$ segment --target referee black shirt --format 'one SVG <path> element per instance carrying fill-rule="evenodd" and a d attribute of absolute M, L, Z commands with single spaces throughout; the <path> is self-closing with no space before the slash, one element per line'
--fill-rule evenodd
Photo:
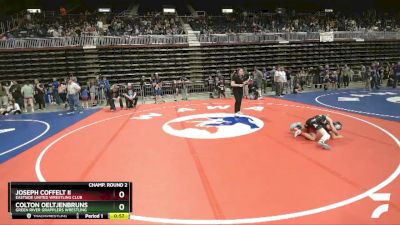
<path fill-rule="evenodd" d="M 241 75 L 235 74 L 232 77 L 232 81 L 236 82 L 234 83 L 237 84 L 243 84 L 243 79 L 239 76 Z M 238 92 L 243 92 L 243 87 L 237 87 L 236 86 L 232 87 L 233 89 L 233 91 Z"/>

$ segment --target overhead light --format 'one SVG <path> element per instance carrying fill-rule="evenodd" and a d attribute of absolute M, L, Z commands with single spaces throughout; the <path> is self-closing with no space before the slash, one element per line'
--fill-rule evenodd
<path fill-rule="evenodd" d="M 175 8 L 163 8 L 163 12 L 166 13 L 172 13 L 172 14 L 176 13 L 176 12 Z"/>
<path fill-rule="evenodd" d="M 333 9 L 325 9 L 325 12 L 328 13 L 332 13 L 333 11 Z"/>
<path fill-rule="evenodd" d="M 222 8 L 222 13 L 226 14 L 233 13 L 233 9 L 231 8 Z"/>
<path fill-rule="evenodd" d="M 27 12 L 30 13 L 34 14 L 35 13 L 41 13 L 41 9 L 27 9 Z"/>
<path fill-rule="evenodd" d="M 98 12 L 103 13 L 110 13 L 111 12 L 111 8 L 98 8 Z"/>
<path fill-rule="evenodd" d="M 285 11 L 285 8 L 276 8 L 275 12 L 279 14 L 281 14 L 285 13 L 286 9 Z"/>

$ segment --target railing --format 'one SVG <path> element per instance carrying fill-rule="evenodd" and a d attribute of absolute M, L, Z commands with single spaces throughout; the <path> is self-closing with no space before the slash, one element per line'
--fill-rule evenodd
<path fill-rule="evenodd" d="M 316 32 L 288 32 L 286 33 L 255 33 L 233 34 L 210 34 L 208 35 L 204 34 L 198 35 L 200 43 L 244 43 L 253 42 L 278 41 L 304 41 L 309 40 L 316 41 L 320 40 L 320 33 Z M 333 32 L 334 36 L 334 39 L 358 39 L 371 40 L 394 39 L 400 39 L 400 32 Z"/>
<path fill-rule="evenodd" d="M 198 36 L 200 43 L 242 43 L 255 42 L 276 41 L 278 40 L 278 35 L 275 33 L 264 33 L 260 34 L 254 33 L 243 33 L 241 34 L 220 34 L 202 35 L 198 35 Z"/>
<path fill-rule="evenodd" d="M 214 83 L 210 84 L 208 82 L 197 80 L 193 81 L 189 81 L 188 83 L 175 83 L 175 84 L 171 81 L 167 81 L 163 82 L 161 92 L 163 96 L 169 98 L 173 98 L 176 100 L 187 99 L 193 97 L 205 96 L 209 97 L 211 93 L 211 95 L 215 97 L 220 96 L 220 93 L 225 93 L 226 97 L 230 92 L 230 88 L 225 85 L 224 91 L 219 91 Z M 133 83 L 133 88 L 137 93 L 142 102 L 154 101 L 155 91 L 153 85 L 147 83 L 142 86 L 138 83 Z M 126 84 L 119 84 L 119 92 L 121 97 L 126 91 Z M 99 90 L 99 95 L 98 99 L 105 101 L 105 97 L 104 90 Z"/>
<path fill-rule="evenodd" d="M 218 34 L 204 35 L 200 35 L 198 36 L 201 43 L 252 43 L 265 42 L 294 41 L 315 40 L 319 40 L 319 33 L 295 32 L 291 32 L 289 33 L 253 33 L 231 34 L 226 34 L 222 35 Z"/>
<path fill-rule="evenodd" d="M 400 32 L 334 32 L 334 39 L 355 39 L 357 38 L 367 40 L 372 40 L 391 39 L 400 39 Z"/>
<path fill-rule="evenodd" d="M 70 37 L 48 38 L 29 38 L 0 40 L 0 49 L 31 48 L 51 48 L 58 47 L 81 46 L 95 46 L 148 45 L 165 45 L 186 44 L 188 43 L 188 39 L 187 35 L 145 35 L 141 36 L 92 36 Z M 251 33 L 229 34 L 224 34 L 196 35 L 201 43 L 256 43 L 271 42 L 294 41 L 305 41 L 310 40 L 315 41 L 319 41 L 320 37 L 320 33 L 314 32 L 290 32 L 286 33 Z M 333 32 L 334 40 L 352 39 L 375 40 L 393 39 L 400 40 L 400 32 Z"/>
<path fill-rule="evenodd" d="M 91 36 L 71 37 L 49 38 L 30 38 L 16 39 L 0 40 L 0 49 L 28 48 L 43 48 L 58 47 L 81 46 L 103 46 L 126 45 L 152 45 L 175 44 L 187 44 L 187 35 L 148 35 L 144 36 L 115 37 L 103 36 Z"/>
<path fill-rule="evenodd" d="M 6 33 L 8 31 L 14 29 L 17 25 L 17 20 L 12 17 L 11 19 L 6 21 L 0 22 L 0 34 Z"/>
<path fill-rule="evenodd" d="M 188 40 L 186 35 L 143 35 L 145 36 L 121 37 L 98 37 L 97 41 L 97 45 L 99 46 L 120 45 L 143 45 L 166 44 L 187 44 Z"/>

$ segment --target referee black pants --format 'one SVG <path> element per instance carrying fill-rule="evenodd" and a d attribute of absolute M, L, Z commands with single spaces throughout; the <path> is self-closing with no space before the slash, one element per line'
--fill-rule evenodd
<path fill-rule="evenodd" d="M 243 96 L 243 89 L 241 88 L 239 89 L 233 88 L 233 92 L 235 100 L 235 110 L 234 112 L 236 113 L 240 111 L 241 107 L 242 100 Z"/>

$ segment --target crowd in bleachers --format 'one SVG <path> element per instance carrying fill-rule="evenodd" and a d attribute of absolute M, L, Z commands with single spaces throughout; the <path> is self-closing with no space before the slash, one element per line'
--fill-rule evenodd
<path fill-rule="evenodd" d="M 172 35 L 183 34 L 183 29 L 180 22 L 178 17 L 174 16 L 170 16 L 159 14 L 155 14 L 154 16 L 138 17 L 131 17 L 133 18 L 125 17 L 117 17 L 112 20 L 110 25 L 107 30 L 106 35 L 111 36 L 115 36 L 128 35 L 132 36 L 139 35 Z"/>
<path fill-rule="evenodd" d="M 86 12 L 79 15 L 68 15 L 48 14 L 44 13 L 40 14 L 28 14 L 18 22 L 18 27 L 2 36 L 1 38 L 15 38 L 38 37 L 66 37 L 89 36 L 118 36 L 157 35 L 163 35 L 182 34 L 183 30 L 179 18 L 173 15 L 164 15 L 160 13 L 156 13 L 144 16 L 127 16 L 121 17 L 114 14 L 103 14 Z"/>
<path fill-rule="evenodd" d="M 279 13 L 241 12 L 216 16 L 211 16 L 187 17 L 187 22 L 191 25 L 193 30 L 198 31 L 203 34 L 247 33 L 268 32 L 311 32 L 334 31 L 400 31 L 400 15 L 388 14 L 377 14 L 374 10 L 361 13 L 345 14 L 339 12 L 327 13 Z M 161 13 L 154 12 L 139 16 L 118 16 L 115 14 L 105 14 L 84 12 L 79 15 L 56 14 L 44 13 L 38 14 L 26 14 L 24 18 L 19 20 L 17 28 L 1 36 L 0 38 L 45 37 L 62 37 L 60 36 L 72 37 L 86 35 L 96 36 L 151 35 L 159 35 L 182 34 L 184 33 L 179 17 L 176 15 L 165 15 Z"/>
<path fill-rule="evenodd" d="M 284 14 L 278 13 L 238 13 L 228 14 L 221 16 L 202 16 L 187 19 L 194 31 L 200 31 L 201 34 L 214 34 L 237 33 L 277 32 L 312 32 L 335 31 L 400 31 L 400 15 L 385 14 L 379 15 L 372 11 L 347 15 L 340 13 L 288 13 Z"/>

